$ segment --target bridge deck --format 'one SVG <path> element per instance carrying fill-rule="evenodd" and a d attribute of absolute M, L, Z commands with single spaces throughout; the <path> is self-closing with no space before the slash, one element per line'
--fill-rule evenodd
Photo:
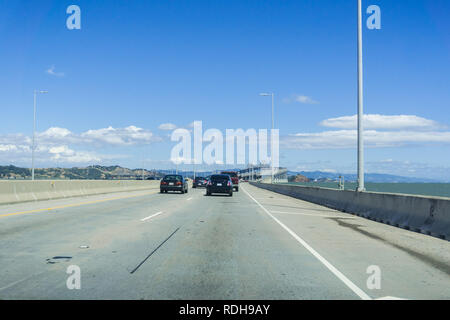
<path fill-rule="evenodd" d="M 0 206 L 0 299 L 271 299 L 343 299 L 380 298 L 388 296 L 410 299 L 450 299 L 450 242 L 389 226 L 253 187 L 243 183 L 233 197 L 219 196 L 205 197 L 203 189 L 191 189 L 188 194 L 162 194 L 144 191 Z M 78 265 L 81 270 L 81 290 L 67 290 L 66 283 L 68 276 L 66 270 L 69 265 Z M 367 288 L 367 268 L 374 265 L 381 269 L 381 290 Z"/>

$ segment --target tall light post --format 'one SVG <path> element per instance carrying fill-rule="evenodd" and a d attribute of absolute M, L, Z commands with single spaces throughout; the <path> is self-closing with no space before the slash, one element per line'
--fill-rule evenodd
<path fill-rule="evenodd" d="M 193 159 L 193 177 L 194 181 L 196 177 L 196 168 L 195 159 Z"/>
<path fill-rule="evenodd" d="M 274 127 L 274 94 L 273 92 L 271 93 L 260 93 L 260 96 L 271 96 L 272 100 L 272 130 L 271 134 L 273 133 Z M 273 147 L 272 142 L 274 141 L 271 141 L 271 183 L 273 184 L 274 179 L 274 175 L 273 158 Z"/>
<path fill-rule="evenodd" d="M 362 0 L 358 0 L 358 41 L 358 114 L 357 119 L 358 125 L 358 161 L 358 184 L 357 191 L 361 192 L 365 191 L 364 174 L 364 158 L 363 123 L 363 47 L 362 24 Z"/>
<path fill-rule="evenodd" d="M 32 149 L 32 179 L 34 182 L 35 178 L 35 164 L 34 166 L 35 158 L 35 150 L 36 144 L 35 146 L 36 126 L 36 106 L 37 94 L 44 94 L 48 93 L 48 91 L 40 90 L 34 90 L 34 107 L 33 126 L 33 130 Z"/>

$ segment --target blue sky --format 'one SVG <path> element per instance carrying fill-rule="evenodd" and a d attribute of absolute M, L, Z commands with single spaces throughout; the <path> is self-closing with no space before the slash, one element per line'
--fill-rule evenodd
<path fill-rule="evenodd" d="M 38 96 L 38 166 L 82 166 L 92 164 L 118 164 L 131 167 L 164 168 L 174 167 L 168 161 L 173 143 L 167 138 L 171 131 L 158 129 L 163 123 L 186 128 L 193 120 L 202 120 L 204 128 L 270 128 L 270 99 L 258 96 L 259 92 L 272 91 L 276 94 L 275 122 L 281 136 L 281 164 L 293 170 L 326 170 L 344 172 L 356 172 L 356 152 L 351 118 L 356 112 L 356 0 L 234 1 L 60 1 L 6 1 L 0 1 L 0 84 L 3 121 L 0 127 L 0 164 L 31 165 L 29 146 L 33 120 L 33 89 L 47 89 L 50 94 Z M 363 1 L 363 7 L 379 5 L 382 13 L 382 30 L 364 30 L 365 113 L 369 115 L 366 157 L 368 171 L 450 180 L 450 155 L 449 78 L 450 22 L 447 15 L 450 5 L 447 0 Z M 66 8 L 74 3 L 81 8 L 81 30 L 68 30 Z"/>

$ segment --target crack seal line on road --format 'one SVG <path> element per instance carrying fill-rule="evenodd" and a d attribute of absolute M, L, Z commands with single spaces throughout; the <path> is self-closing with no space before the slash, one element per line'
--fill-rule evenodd
<path fill-rule="evenodd" d="M 267 214 L 284 229 L 296 240 L 324 265 L 340 280 L 358 296 L 363 300 L 372 300 L 372 298 L 356 285 L 336 268 L 323 257 L 315 250 L 311 246 L 288 227 L 275 217 L 262 205 L 244 188 L 241 187 L 244 192 Z"/>
<path fill-rule="evenodd" d="M 179 226 L 175 231 L 171 234 L 160 244 L 143 260 L 129 273 L 132 274 L 136 272 L 153 254 L 167 242 L 180 228 Z"/>

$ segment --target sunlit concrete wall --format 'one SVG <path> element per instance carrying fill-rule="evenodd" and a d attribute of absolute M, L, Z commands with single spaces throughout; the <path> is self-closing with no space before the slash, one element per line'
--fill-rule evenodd
<path fill-rule="evenodd" d="M 54 180 L 38 180 L 36 181 L 0 181 L 0 204 L 4 204 L 40 200 L 45 200 L 79 196 L 128 191 L 155 189 L 159 188 L 159 181 L 145 180 Z"/>
<path fill-rule="evenodd" d="M 376 221 L 445 239 L 450 239 L 450 199 L 446 198 L 396 194 L 369 192 L 357 192 L 345 190 L 277 184 L 251 183 L 251 184 L 261 188 L 321 205 L 341 211 L 358 215 Z"/>

